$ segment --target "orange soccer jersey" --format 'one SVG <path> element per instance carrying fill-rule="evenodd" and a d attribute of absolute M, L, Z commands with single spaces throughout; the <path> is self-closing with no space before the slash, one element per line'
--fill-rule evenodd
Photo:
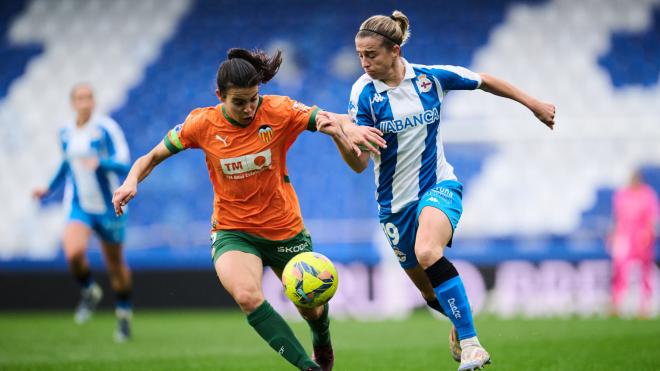
<path fill-rule="evenodd" d="M 301 232 L 304 227 L 297 197 L 288 177 L 286 166 L 286 153 L 299 134 L 306 129 L 315 130 L 317 107 L 309 107 L 284 96 L 260 96 L 259 103 L 254 119 L 248 127 L 240 127 L 227 115 L 222 104 L 213 107 L 199 108 L 192 111 L 183 123 L 170 130 L 163 141 L 172 154 L 188 148 L 199 148 L 204 151 L 207 165 L 214 192 L 214 205 L 212 231 L 223 230 L 238 230 L 272 240 L 281 240 L 290 238 Z"/>

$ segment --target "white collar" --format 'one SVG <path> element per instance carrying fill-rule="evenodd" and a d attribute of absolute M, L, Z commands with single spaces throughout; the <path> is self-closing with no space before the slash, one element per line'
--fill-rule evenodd
<path fill-rule="evenodd" d="M 381 80 L 372 79 L 375 88 L 378 94 L 388 90 L 392 89 L 396 87 L 389 86 Z M 402 82 L 408 79 L 412 79 L 415 77 L 415 73 L 410 63 L 405 59 L 401 58 L 404 64 L 405 68 L 405 73 L 404 78 Z"/>

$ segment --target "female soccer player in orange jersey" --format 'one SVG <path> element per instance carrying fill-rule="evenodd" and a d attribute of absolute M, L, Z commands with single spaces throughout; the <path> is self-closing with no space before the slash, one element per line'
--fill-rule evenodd
<path fill-rule="evenodd" d="M 309 323 L 313 338 L 313 360 L 309 357 L 287 324 L 265 299 L 261 288 L 263 267 L 269 265 L 280 278 L 285 264 L 298 253 L 312 250 L 311 236 L 304 227 L 296 194 L 289 180 L 286 165 L 286 153 L 299 134 L 306 130 L 318 130 L 332 137 L 344 157 L 358 151 L 356 144 L 350 143 L 337 122 L 316 107 L 309 107 L 284 96 L 259 96 L 259 84 L 268 82 L 276 73 L 282 61 L 281 51 L 271 57 L 260 51 L 251 52 L 243 49 L 231 49 L 218 71 L 216 93 L 222 104 L 193 110 L 184 122 L 171 130 L 161 143 L 134 163 L 123 185 L 114 193 L 113 202 L 117 215 L 122 215 L 122 208 L 137 194 L 137 185 L 163 160 L 187 148 L 203 149 L 214 192 L 214 210 L 212 222 L 212 255 L 216 271 L 221 283 L 247 315 L 248 322 L 270 346 L 292 364 L 302 370 L 331 370 L 335 361 L 330 339 L 327 304 L 313 309 L 298 308 L 302 316 Z M 379 131 L 372 128 L 363 128 L 361 142 L 369 148 L 369 143 L 384 144 Z"/>

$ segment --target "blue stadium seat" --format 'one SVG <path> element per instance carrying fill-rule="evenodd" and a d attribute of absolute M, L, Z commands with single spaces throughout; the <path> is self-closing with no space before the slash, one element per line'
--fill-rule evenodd
<path fill-rule="evenodd" d="M 611 40 L 612 46 L 610 50 L 599 59 L 599 63 L 608 71 L 615 87 L 620 87 L 630 85 L 639 85 L 647 87 L 657 84 L 660 73 L 660 41 L 660 8 L 656 7 L 652 18 L 650 29 L 635 33 L 624 32 L 613 34 Z"/>
<path fill-rule="evenodd" d="M 6 1 L 0 2 L 0 99 L 6 95 L 10 85 L 14 79 L 20 76 L 24 73 L 28 61 L 43 51 L 43 47 L 37 44 L 19 45 L 21 46 L 14 45 L 9 42 L 7 33 L 12 20 L 17 15 L 26 7 L 27 1 L 16 0 L 14 1 Z"/>

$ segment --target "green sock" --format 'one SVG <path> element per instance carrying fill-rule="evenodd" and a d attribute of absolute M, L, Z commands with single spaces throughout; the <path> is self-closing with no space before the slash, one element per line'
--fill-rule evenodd
<path fill-rule="evenodd" d="M 324 306 L 323 312 L 319 318 L 315 320 L 308 320 L 307 323 L 308 323 L 312 333 L 312 341 L 314 346 L 321 346 L 328 345 L 330 342 L 329 315 L 328 317 L 329 310 L 329 306 L 327 302 Z"/>
<path fill-rule="evenodd" d="M 303 347 L 297 339 L 291 329 L 281 316 L 277 313 L 266 300 L 253 312 L 247 316 L 248 322 L 269 345 L 289 362 L 301 369 L 305 369 L 309 367 L 318 367 L 318 365 L 310 359 Z"/>

